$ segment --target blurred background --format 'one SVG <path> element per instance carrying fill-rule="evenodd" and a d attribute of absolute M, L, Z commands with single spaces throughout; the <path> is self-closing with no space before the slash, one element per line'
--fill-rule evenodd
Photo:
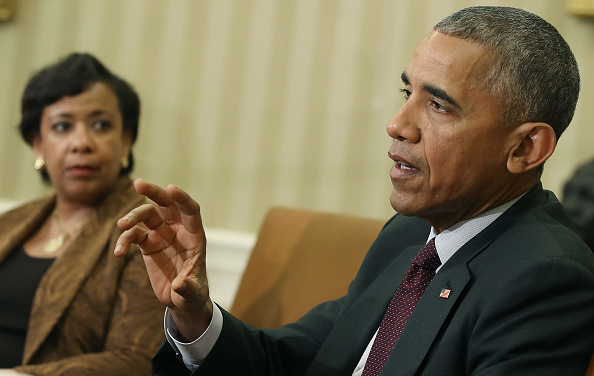
<path fill-rule="evenodd" d="M 516 1 L 440 0 L 9 0 L 0 0 L 0 6 L 13 11 L 0 16 L 8 19 L 0 22 L 0 198 L 24 202 L 47 192 L 33 168 L 33 152 L 20 140 L 17 129 L 23 87 L 32 73 L 73 51 L 93 53 L 117 74 L 133 84 L 141 96 L 142 110 L 139 136 L 134 152 L 137 164 L 133 175 L 161 185 L 176 184 L 199 200 L 207 227 L 256 232 L 269 206 L 280 205 L 385 219 L 391 216 L 388 148 L 391 143 L 384 126 L 402 104 L 400 73 L 406 68 L 416 44 L 439 20 L 455 10 L 471 5 L 502 5 L 520 7 L 539 15 L 554 25 L 571 45 L 581 70 L 582 92 L 574 120 L 544 170 L 543 185 L 561 196 L 562 185 L 578 165 L 594 156 L 594 17 L 572 13 L 569 5 L 587 10 L 593 1 L 534 0 Z"/>

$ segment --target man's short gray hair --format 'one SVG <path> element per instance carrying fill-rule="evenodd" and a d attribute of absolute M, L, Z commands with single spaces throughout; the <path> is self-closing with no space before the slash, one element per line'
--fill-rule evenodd
<path fill-rule="evenodd" d="M 558 139 L 569 124 L 574 114 L 580 88 L 580 79 L 576 60 L 568 44 L 554 27 L 540 17 L 524 10 L 508 7 L 476 6 L 463 9 L 452 14 L 435 25 L 434 30 L 446 35 L 457 37 L 480 44 L 493 56 L 493 61 L 484 78 L 484 87 L 491 91 L 503 107 L 505 119 L 510 125 L 516 125 L 526 122 L 545 122 L 553 128 Z"/>

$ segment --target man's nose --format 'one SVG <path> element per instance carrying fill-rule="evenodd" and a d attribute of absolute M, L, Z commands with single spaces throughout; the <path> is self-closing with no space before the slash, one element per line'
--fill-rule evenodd
<path fill-rule="evenodd" d="M 414 104 L 409 100 L 402 107 L 397 113 L 392 116 L 386 127 L 388 135 L 395 140 L 406 141 L 414 143 L 419 142 L 421 134 L 420 132 L 418 116 L 414 108 Z"/>

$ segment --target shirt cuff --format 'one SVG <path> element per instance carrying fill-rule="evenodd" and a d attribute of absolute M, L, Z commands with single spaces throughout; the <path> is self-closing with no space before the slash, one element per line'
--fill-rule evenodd
<path fill-rule="evenodd" d="M 169 342 L 175 345 L 186 367 L 192 370 L 196 369 L 202 360 L 204 360 L 213 348 L 221 333 L 223 324 L 223 317 L 220 308 L 215 304 L 213 304 L 213 313 L 210 324 L 202 335 L 194 341 L 187 343 L 179 340 L 180 336 L 174 321 L 168 309 L 166 308 L 164 321 L 165 333 Z"/>

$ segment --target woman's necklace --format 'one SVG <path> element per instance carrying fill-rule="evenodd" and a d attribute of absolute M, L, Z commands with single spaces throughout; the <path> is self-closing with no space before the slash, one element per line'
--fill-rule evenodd
<path fill-rule="evenodd" d="M 56 210 L 53 210 L 52 217 L 54 222 L 59 231 L 59 235 L 49 240 L 44 244 L 43 249 L 44 253 L 49 255 L 53 254 L 61 249 L 64 245 L 66 241 L 70 238 L 71 234 L 75 234 L 89 221 L 90 217 L 76 225 L 69 234 L 63 227 L 59 218 Z"/>

